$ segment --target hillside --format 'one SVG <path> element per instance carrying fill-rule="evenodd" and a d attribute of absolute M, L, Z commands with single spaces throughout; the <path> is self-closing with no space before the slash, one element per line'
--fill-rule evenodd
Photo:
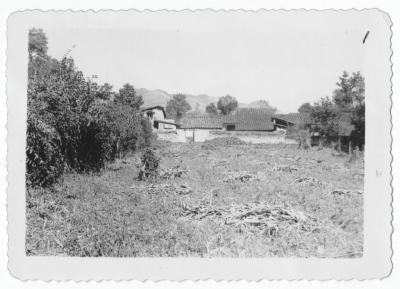
<path fill-rule="evenodd" d="M 143 88 L 138 88 L 140 89 L 136 89 L 138 94 L 143 96 L 144 103 L 144 107 L 159 105 L 165 106 L 167 102 L 173 95 L 165 91 L 159 89 L 151 90 Z M 198 105 L 200 110 L 205 110 L 206 105 L 212 102 L 217 102 L 219 97 L 208 96 L 204 94 L 200 95 L 184 94 L 187 96 L 187 100 L 193 109 Z"/>
<path fill-rule="evenodd" d="M 142 95 L 144 102 L 144 107 L 148 107 L 158 105 L 166 106 L 167 101 L 171 98 L 173 94 L 160 89 L 151 90 L 144 88 L 135 89 L 139 95 Z M 194 110 L 197 104 L 201 111 L 205 111 L 207 105 L 212 102 L 216 103 L 220 96 L 210 96 L 205 94 L 195 95 L 185 93 L 188 102 Z M 239 107 L 257 107 L 258 100 L 257 102 L 247 103 L 239 103 Z"/>

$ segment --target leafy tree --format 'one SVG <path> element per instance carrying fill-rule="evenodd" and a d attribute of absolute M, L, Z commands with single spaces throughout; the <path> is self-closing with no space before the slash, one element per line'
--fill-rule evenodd
<path fill-rule="evenodd" d="M 220 97 L 217 103 L 217 107 L 219 110 L 223 115 L 227 115 L 238 108 L 238 104 L 237 100 L 233 97 L 229 95 L 225 95 L 227 96 Z"/>
<path fill-rule="evenodd" d="M 191 117 L 195 117 L 198 116 L 203 115 L 203 113 L 200 108 L 200 104 L 196 102 L 195 107 L 193 110 L 187 112 L 186 115 Z"/>
<path fill-rule="evenodd" d="M 345 70 L 336 85 L 339 87 L 333 92 L 333 100 L 338 107 L 342 111 L 350 111 L 358 105 L 363 105 L 365 97 L 365 82 L 363 77 L 360 72 L 354 73 L 350 76 Z"/>
<path fill-rule="evenodd" d="M 334 90 L 332 98 L 326 98 L 317 103 L 312 107 L 311 116 L 316 124 L 315 130 L 318 130 L 326 140 L 332 140 L 339 139 L 339 144 L 341 140 L 341 136 L 350 136 L 349 151 L 351 151 L 352 145 L 363 146 L 365 142 L 365 86 L 364 79 L 360 72 L 354 73 L 350 76 L 347 72 L 344 72 L 337 83 L 338 88 Z"/>
<path fill-rule="evenodd" d="M 206 108 L 206 113 L 214 115 L 218 115 L 218 109 L 215 104 L 216 103 L 211 103 L 207 105 Z"/>
<path fill-rule="evenodd" d="M 97 92 L 96 98 L 97 97 L 98 99 L 107 100 L 111 100 L 115 94 L 114 94 L 113 90 L 113 86 L 107 83 L 104 83 L 104 84 L 100 86 Z"/>
<path fill-rule="evenodd" d="M 311 113 L 311 117 L 316 124 L 315 130 L 319 132 L 325 141 L 331 138 L 336 138 L 338 134 L 338 124 L 337 119 L 339 115 L 339 111 L 335 105 L 328 96 L 327 98 L 322 98 L 319 102 L 315 103 L 312 109 Z"/>
<path fill-rule="evenodd" d="M 253 103 L 252 102 L 252 107 L 261 108 L 271 114 L 275 114 L 277 112 L 277 108 L 270 105 L 268 101 L 262 99 L 257 101 Z"/>
<path fill-rule="evenodd" d="M 365 142 L 365 81 L 360 72 L 354 73 L 350 76 L 345 70 L 337 83 L 338 88 L 333 92 L 333 99 L 341 115 L 348 115 L 352 116 L 345 129 L 351 129 L 351 141 L 358 146 L 363 146 Z"/>
<path fill-rule="evenodd" d="M 126 105 L 138 110 L 143 103 L 144 103 L 142 97 L 142 96 L 137 95 L 137 94 L 133 86 L 127 83 L 120 89 L 118 94 L 115 95 L 114 101 L 119 104 Z"/>
<path fill-rule="evenodd" d="M 356 106 L 353 112 L 352 118 L 352 122 L 354 126 L 353 132 L 352 133 L 352 137 L 354 141 L 354 145 L 359 146 L 357 147 L 362 148 L 364 146 L 365 142 L 365 104 L 364 102 L 361 104 Z"/>
<path fill-rule="evenodd" d="M 48 48 L 47 46 L 48 44 L 47 37 L 43 31 L 42 29 L 33 28 L 29 30 L 28 41 L 28 51 L 31 61 L 35 55 L 45 56 L 47 53 Z"/>
<path fill-rule="evenodd" d="M 298 108 L 298 112 L 301 113 L 311 113 L 312 109 L 312 105 L 311 104 L 307 102 L 308 103 L 304 103 Z"/>
<path fill-rule="evenodd" d="M 169 100 L 168 101 L 166 105 L 166 112 L 168 116 L 176 120 L 180 120 L 187 112 L 191 110 L 191 106 L 190 105 L 187 101 L 186 99 L 186 95 L 182 94 L 178 93 L 180 94 L 176 94 Z"/>
<path fill-rule="evenodd" d="M 141 157 L 141 163 L 142 165 L 139 172 L 138 179 L 140 180 L 153 179 L 157 177 L 158 176 L 158 172 L 160 160 L 159 156 L 156 153 L 152 148 L 146 148 L 143 153 Z"/>
<path fill-rule="evenodd" d="M 65 170 L 82 171 L 98 170 L 104 166 L 105 162 L 114 160 L 116 156 L 137 149 L 149 144 L 151 133 L 139 108 L 142 103 L 141 97 L 136 95 L 133 86 L 127 85 L 122 88 L 118 94 L 117 102 L 110 100 L 114 94 L 110 84 L 100 85 L 84 77 L 83 73 L 75 68 L 73 59 L 64 57 L 61 62 L 48 56 L 44 47 L 40 48 L 37 43 L 45 43 L 46 36 L 40 29 L 40 36 L 32 32 L 29 39 L 30 58 L 28 65 L 28 90 L 26 168 L 27 185 L 33 185 L 48 186 L 55 182 Z"/>

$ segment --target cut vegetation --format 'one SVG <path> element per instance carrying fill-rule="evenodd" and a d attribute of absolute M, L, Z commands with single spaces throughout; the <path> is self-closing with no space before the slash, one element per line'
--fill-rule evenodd
<path fill-rule="evenodd" d="M 26 207 L 27 218 L 26 251 L 28 255 L 105 256 L 114 257 L 176 256 L 209 257 L 361 257 L 363 252 L 363 159 L 349 162 L 349 157 L 334 155 L 330 149 L 299 150 L 297 146 L 273 145 L 248 145 L 236 140 L 216 139 L 202 144 L 157 142 L 155 152 L 160 158 L 160 166 L 157 179 L 140 181 L 138 177 L 141 166 L 141 154 L 137 153 L 116 161 L 98 173 L 82 174 L 65 174 L 61 182 L 50 188 L 28 188 Z"/>

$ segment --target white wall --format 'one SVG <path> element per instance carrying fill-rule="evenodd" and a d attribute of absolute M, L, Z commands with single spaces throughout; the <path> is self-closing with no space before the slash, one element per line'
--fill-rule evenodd
<path fill-rule="evenodd" d="M 286 143 L 286 137 L 284 131 L 280 132 L 261 132 L 257 131 L 253 132 L 249 131 L 244 132 L 240 131 L 228 131 L 230 132 L 225 131 L 219 132 L 221 131 L 210 131 L 208 139 L 211 139 L 219 137 L 236 137 L 244 141 L 244 142 L 256 144 L 263 143 L 269 144 Z"/>
<path fill-rule="evenodd" d="M 152 112 L 154 113 L 153 118 L 155 120 L 164 120 L 164 115 L 162 111 L 158 109 L 153 109 Z"/>
<path fill-rule="evenodd" d="M 293 139 L 288 139 L 283 131 L 281 132 L 256 132 L 226 131 L 211 129 L 176 129 L 176 134 L 172 135 L 172 134 L 167 135 L 167 132 L 157 132 L 159 139 L 162 139 L 174 142 L 193 142 L 193 138 L 195 142 L 202 142 L 216 138 L 221 137 L 236 137 L 248 143 L 258 144 L 262 143 L 271 144 L 285 143 L 286 144 L 297 144 L 297 141 Z"/>
<path fill-rule="evenodd" d="M 156 132 L 158 139 L 173 142 L 186 142 L 185 132 L 182 130 L 167 130 L 163 131 L 156 131 Z"/>

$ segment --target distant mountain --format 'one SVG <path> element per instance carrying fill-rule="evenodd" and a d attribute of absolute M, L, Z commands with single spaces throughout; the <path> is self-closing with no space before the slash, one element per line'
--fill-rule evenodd
<path fill-rule="evenodd" d="M 137 93 L 143 97 L 144 103 L 143 107 L 148 107 L 158 105 L 164 106 L 165 107 L 168 100 L 171 99 L 173 94 L 168 93 L 165 91 L 159 89 L 151 90 L 143 88 L 138 88 L 140 89 L 136 89 Z M 198 107 L 201 111 L 205 111 L 205 107 L 211 102 L 217 102 L 219 97 L 208 96 L 204 94 L 198 95 L 193 95 L 185 93 L 187 101 L 191 106 L 194 111 L 198 103 Z"/>
<path fill-rule="evenodd" d="M 143 97 L 144 103 L 143 107 L 149 107 L 153 106 L 160 105 L 165 107 L 168 100 L 172 98 L 173 94 L 171 94 L 163 90 L 159 89 L 151 90 L 144 88 L 136 89 L 137 93 Z M 217 103 L 219 97 L 215 96 L 211 96 L 204 94 L 198 95 L 194 95 L 183 93 L 186 95 L 188 103 L 189 103 L 194 111 L 197 105 L 199 110 L 204 112 L 207 105 L 212 102 Z M 246 107 L 251 108 L 263 107 L 265 105 L 265 101 L 259 100 L 249 103 L 239 103 L 239 107 L 246 108 Z"/>
<path fill-rule="evenodd" d="M 261 100 L 254 101 L 247 104 L 238 105 L 243 108 L 243 107 L 248 108 L 260 108 L 267 109 L 271 111 L 271 113 L 275 113 L 278 111 L 277 108 L 269 104 L 269 102 L 265 100 L 259 99 Z"/>
<path fill-rule="evenodd" d="M 150 90 L 143 88 L 137 88 L 139 89 L 135 89 L 138 95 L 142 95 L 144 103 L 143 107 L 149 107 L 153 106 L 160 105 L 165 107 L 167 102 L 171 97 L 171 95 L 164 91 L 159 89 L 154 90 Z"/>

